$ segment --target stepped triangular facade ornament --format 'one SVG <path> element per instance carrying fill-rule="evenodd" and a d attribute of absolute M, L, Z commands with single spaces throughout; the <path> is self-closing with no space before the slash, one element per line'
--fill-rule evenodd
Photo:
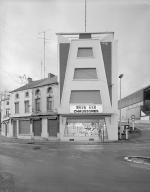
<path fill-rule="evenodd" d="M 72 39 L 66 43 L 59 41 L 59 68 L 60 90 L 60 105 L 59 109 L 60 119 L 60 135 L 61 139 L 66 140 L 72 139 L 73 140 L 92 140 L 96 141 L 113 140 L 118 140 L 117 111 L 117 76 L 116 53 L 116 42 L 113 38 L 107 42 L 105 37 L 105 41 L 101 41 L 98 37 L 92 39 L 92 35 L 99 35 L 102 33 L 77 33 L 78 38 Z M 67 36 L 70 34 L 62 34 L 62 33 L 57 36 Z"/>

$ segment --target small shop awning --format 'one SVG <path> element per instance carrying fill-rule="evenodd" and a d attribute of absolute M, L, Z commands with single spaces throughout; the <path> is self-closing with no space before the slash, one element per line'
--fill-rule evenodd
<path fill-rule="evenodd" d="M 57 119 L 57 116 L 48 116 L 47 119 Z"/>
<path fill-rule="evenodd" d="M 80 117 L 89 116 L 93 116 L 94 118 L 94 116 L 98 117 L 99 115 L 99 117 L 103 116 L 101 117 L 110 116 L 113 114 L 111 113 L 79 113 L 81 114 L 77 113 L 79 114 L 70 113 L 68 114 L 60 114 L 58 115 L 65 116 L 69 116 L 73 117 L 71 116 L 76 117 Z"/>
<path fill-rule="evenodd" d="M 28 117 L 24 116 L 22 117 L 11 117 L 11 120 L 30 120 L 30 116 L 26 116 Z"/>

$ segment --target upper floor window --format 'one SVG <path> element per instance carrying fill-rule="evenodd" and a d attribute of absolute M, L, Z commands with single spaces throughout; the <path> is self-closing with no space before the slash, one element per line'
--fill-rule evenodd
<path fill-rule="evenodd" d="M 38 88 L 35 92 L 36 97 L 37 96 L 40 96 L 40 90 Z"/>
<path fill-rule="evenodd" d="M 80 47 L 79 49 L 78 47 L 77 57 L 93 57 L 93 51 L 92 47 Z"/>
<path fill-rule="evenodd" d="M 36 98 L 38 99 L 35 99 L 35 111 L 38 112 L 40 111 L 40 98 Z"/>
<path fill-rule="evenodd" d="M 52 97 L 47 97 L 47 110 L 49 111 L 53 110 L 53 101 Z"/>
<path fill-rule="evenodd" d="M 25 92 L 25 97 L 29 97 L 29 92 Z"/>
<path fill-rule="evenodd" d="M 16 92 L 15 98 L 18 99 L 19 98 L 19 94 L 17 93 Z"/>
<path fill-rule="evenodd" d="M 7 100 L 6 105 L 9 105 L 9 101 L 8 102 Z"/>
<path fill-rule="evenodd" d="M 29 101 L 28 100 L 24 102 L 25 108 L 25 113 L 29 113 Z"/>
<path fill-rule="evenodd" d="M 6 109 L 6 117 L 10 117 L 9 116 L 10 112 L 9 114 L 10 109 Z"/>
<path fill-rule="evenodd" d="M 19 113 L 19 102 L 15 102 L 15 112 L 16 114 Z"/>
<path fill-rule="evenodd" d="M 74 72 L 74 79 L 97 79 L 98 78 L 97 75 L 96 68 L 76 68 Z"/>
<path fill-rule="evenodd" d="M 47 92 L 49 95 L 52 95 L 53 93 L 52 87 L 48 87 Z"/>

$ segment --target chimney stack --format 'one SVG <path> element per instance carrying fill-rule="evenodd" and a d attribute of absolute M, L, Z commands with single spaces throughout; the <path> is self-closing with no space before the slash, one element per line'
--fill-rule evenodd
<path fill-rule="evenodd" d="M 32 82 L 32 78 L 29 77 L 27 80 L 28 80 L 28 84 Z"/>
<path fill-rule="evenodd" d="M 55 75 L 51 73 L 48 73 L 48 78 L 52 78 L 56 76 Z"/>

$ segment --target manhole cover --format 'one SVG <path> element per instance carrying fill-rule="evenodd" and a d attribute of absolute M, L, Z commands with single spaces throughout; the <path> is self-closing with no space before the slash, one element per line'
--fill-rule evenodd
<path fill-rule="evenodd" d="M 150 157 L 134 156 L 128 156 L 130 157 L 125 157 L 124 159 L 130 162 L 142 164 L 146 164 L 150 165 Z"/>

